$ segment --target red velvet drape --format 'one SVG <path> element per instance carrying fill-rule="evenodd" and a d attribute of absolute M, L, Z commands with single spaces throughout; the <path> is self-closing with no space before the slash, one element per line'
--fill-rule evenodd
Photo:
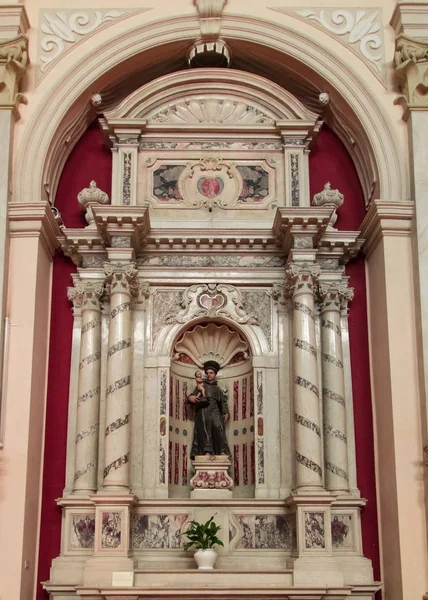
<path fill-rule="evenodd" d="M 66 297 L 66 287 L 72 284 L 70 274 L 76 270 L 71 261 L 58 253 L 54 260 L 53 292 L 45 448 L 40 546 L 38 581 L 48 580 L 51 560 L 60 554 L 61 512 L 54 501 L 62 495 L 65 479 L 67 414 L 68 410 L 69 370 L 71 352 L 72 312 Z M 349 321 L 354 403 L 358 485 L 362 495 L 368 502 L 362 516 L 363 546 L 365 556 L 373 561 L 375 578 L 379 578 L 379 554 L 375 486 L 373 429 L 369 375 L 366 296 L 364 259 L 360 257 L 347 266 L 347 274 L 351 275 L 350 285 L 355 288 L 355 296 L 351 306 Z M 363 195 L 355 168 L 346 150 L 335 134 L 326 127 L 320 133 L 309 157 L 311 195 L 322 190 L 328 180 L 345 195 L 345 203 L 340 210 L 336 226 L 343 230 L 358 230 L 365 214 Z M 111 154 L 103 145 L 102 135 L 95 123 L 82 137 L 72 152 L 64 168 L 59 185 L 56 204 L 67 227 L 82 227 L 86 225 L 83 214 L 75 198 L 81 189 L 88 186 L 91 179 L 95 179 L 99 188 L 111 195 Z M 48 596 L 39 584 L 37 600 L 47 600 Z"/>

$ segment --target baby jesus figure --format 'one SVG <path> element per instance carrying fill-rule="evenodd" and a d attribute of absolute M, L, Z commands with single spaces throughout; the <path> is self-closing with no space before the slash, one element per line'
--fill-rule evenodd
<path fill-rule="evenodd" d="M 203 381 L 203 377 L 202 373 L 199 369 L 198 371 L 196 371 L 194 375 L 195 375 L 196 385 L 198 392 L 196 396 L 198 398 L 205 397 L 206 393 L 205 392 L 205 387 Z"/>

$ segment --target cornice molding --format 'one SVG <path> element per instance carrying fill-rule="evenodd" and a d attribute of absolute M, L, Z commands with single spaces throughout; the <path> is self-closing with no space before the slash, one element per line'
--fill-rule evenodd
<path fill-rule="evenodd" d="M 36 237 L 40 239 L 46 250 L 52 257 L 59 246 L 58 238 L 62 235 L 51 208 L 48 202 L 41 202 L 39 203 L 10 203 L 8 209 L 9 229 L 11 238 L 27 238 Z"/>
<path fill-rule="evenodd" d="M 390 23 L 395 32 L 396 36 L 401 34 L 410 36 L 414 38 L 428 38 L 428 3 L 424 0 L 399 0 L 396 5 L 391 18 Z"/>
<path fill-rule="evenodd" d="M 0 40 L 6 40 L 11 39 L 20 35 L 26 34 L 30 27 L 29 19 L 23 4 L 2 4 L 0 7 Z"/>
<path fill-rule="evenodd" d="M 414 215 L 414 204 L 411 202 L 392 202 L 384 200 L 375 200 L 371 205 L 361 226 L 361 235 L 365 240 L 364 249 L 367 259 L 384 237 L 410 237 L 412 228 L 412 222 Z"/>

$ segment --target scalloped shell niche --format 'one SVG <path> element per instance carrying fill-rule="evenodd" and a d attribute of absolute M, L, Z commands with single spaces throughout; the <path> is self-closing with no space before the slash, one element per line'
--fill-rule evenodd
<path fill-rule="evenodd" d="M 200 367 L 208 360 L 216 360 L 222 368 L 227 365 L 237 354 L 244 353 L 244 359 L 248 359 L 248 353 L 249 349 L 248 344 L 237 332 L 230 329 L 225 325 L 218 325 L 211 323 L 207 325 L 198 325 L 191 330 L 184 333 L 175 345 L 175 352 L 174 359 L 177 360 L 180 354 L 184 354 L 190 358 L 194 363 Z"/>

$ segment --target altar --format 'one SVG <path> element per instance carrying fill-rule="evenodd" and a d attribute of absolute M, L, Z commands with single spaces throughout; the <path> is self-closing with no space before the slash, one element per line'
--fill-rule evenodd
<path fill-rule="evenodd" d="M 96 186 L 97 173 L 78 196 L 88 222 L 87 228 L 68 228 L 61 224 L 60 247 L 78 268 L 67 293 L 74 315 L 65 489 L 58 503 L 63 511 L 61 553 L 52 563 L 50 579 L 44 585 L 53 600 L 93 598 L 193 597 L 290 598 L 373 598 L 380 585 L 374 583 L 371 562 L 363 556 L 360 514 L 366 502 L 360 495 L 356 473 L 348 315 L 352 308 L 353 291 L 348 282 L 347 263 L 358 254 L 363 242 L 360 232 L 335 229 L 336 212 L 347 199 L 327 183 L 313 199 L 309 194 L 308 155 L 323 121 L 290 93 L 258 75 L 222 69 L 179 71 L 143 85 L 116 106 L 100 109 L 99 122 L 113 157 L 112 198 Z M 220 363 L 218 382 L 227 399 L 230 418 L 225 427 L 232 463 L 223 467 L 191 459 L 194 419 L 187 398 L 194 386 L 194 373 L 209 359 Z M 191 552 L 183 552 L 183 535 L 190 520 L 205 521 L 214 514 L 223 543 L 214 573 L 198 573 Z M 130 586 L 112 585 L 118 573 L 132 574 Z"/>

